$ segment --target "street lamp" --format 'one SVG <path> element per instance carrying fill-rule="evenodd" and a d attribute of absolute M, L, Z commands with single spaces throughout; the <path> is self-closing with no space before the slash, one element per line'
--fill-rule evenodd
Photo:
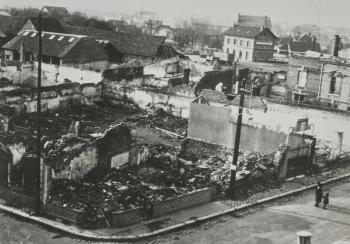
<path fill-rule="evenodd" d="M 37 92 L 37 173 L 38 175 L 36 189 L 37 187 L 36 204 L 36 210 L 37 214 L 40 214 L 41 208 L 41 120 L 40 122 L 41 114 L 41 73 L 42 51 L 42 13 L 47 11 L 47 10 L 44 6 L 40 11 L 38 15 L 38 70 Z"/>

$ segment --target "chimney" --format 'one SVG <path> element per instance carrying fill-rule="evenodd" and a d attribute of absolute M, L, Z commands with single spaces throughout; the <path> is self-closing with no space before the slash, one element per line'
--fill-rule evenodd
<path fill-rule="evenodd" d="M 341 37 L 340 39 L 339 35 L 335 35 L 335 39 L 334 46 L 333 55 L 334 57 L 338 57 L 338 55 L 340 48 L 340 43 Z"/>

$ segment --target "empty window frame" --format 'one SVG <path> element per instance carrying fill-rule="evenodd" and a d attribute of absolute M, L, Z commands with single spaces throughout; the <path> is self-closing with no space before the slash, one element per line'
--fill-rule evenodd
<path fill-rule="evenodd" d="M 337 74 L 336 72 L 332 72 L 331 75 L 330 80 L 329 93 L 331 94 L 335 94 L 340 95 L 342 83 L 342 79 L 341 75 Z"/>

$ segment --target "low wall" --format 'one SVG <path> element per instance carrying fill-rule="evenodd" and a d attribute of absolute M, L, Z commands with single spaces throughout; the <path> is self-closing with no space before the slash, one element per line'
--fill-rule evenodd
<path fill-rule="evenodd" d="M 137 209 L 133 209 L 121 212 L 114 212 L 111 214 L 111 218 L 110 223 L 111 227 L 116 228 L 134 224 L 142 222 L 146 217 L 145 216 L 145 211 L 142 209 L 144 208 L 135 208 Z"/>
<path fill-rule="evenodd" d="M 36 201 L 35 197 L 29 196 L 22 193 L 17 192 L 12 190 L 6 189 L 4 189 L 0 191 L 0 197 L 6 201 L 11 204 L 19 205 L 22 207 L 30 208 L 31 209 L 35 209 L 36 205 Z"/>
<path fill-rule="evenodd" d="M 43 210 L 44 213 L 49 216 L 65 220 L 66 221 L 76 224 L 83 224 L 85 221 L 85 212 L 71 209 L 65 208 L 51 204 L 47 203 L 49 204 L 46 204 Z"/>
<path fill-rule="evenodd" d="M 149 216 L 147 212 L 144 208 L 139 208 L 126 211 L 122 212 L 116 212 L 112 213 L 110 223 L 112 227 L 120 227 L 129 225 L 141 222 L 142 220 L 146 220 L 152 218 L 156 218 L 163 215 L 176 211 L 192 207 L 193 206 L 209 202 L 213 200 L 216 192 L 214 188 L 206 188 L 172 198 L 153 204 L 153 211 Z"/>
<path fill-rule="evenodd" d="M 214 199 L 215 191 L 214 189 L 210 188 L 205 188 L 207 189 L 203 189 L 186 194 L 169 199 L 160 202 L 153 205 L 153 212 L 152 217 L 158 217 L 165 214 L 176 211 L 188 208 L 197 205 L 206 203 L 211 201 Z"/>

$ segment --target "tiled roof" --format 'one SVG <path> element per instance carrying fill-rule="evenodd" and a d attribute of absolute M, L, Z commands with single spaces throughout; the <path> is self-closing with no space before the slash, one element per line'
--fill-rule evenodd
<path fill-rule="evenodd" d="M 234 26 L 230 28 L 224 32 L 224 35 L 236 36 L 250 38 L 254 38 L 261 33 L 265 31 L 267 31 L 269 32 L 276 38 L 274 34 L 268 29 L 254 26 L 248 26 L 234 25 Z"/>
<path fill-rule="evenodd" d="M 10 36 L 14 36 L 19 32 L 23 25 L 25 21 L 25 19 L 20 17 L 8 16 L 0 16 L 0 31 L 4 33 L 5 35 Z"/>
<path fill-rule="evenodd" d="M 66 33 L 66 32 L 60 23 L 56 18 L 42 18 L 42 31 L 51 32 L 62 33 Z M 26 20 L 30 20 L 33 25 L 34 25 L 36 30 L 38 30 L 39 23 L 38 18 L 29 18 Z"/>
<path fill-rule="evenodd" d="M 140 56 L 151 57 L 156 57 L 159 48 L 164 42 L 165 38 L 157 36 L 141 35 L 126 33 L 104 30 L 83 27 L 71 26 L 64 26 L 65 30 L 69 33 L 76 34 L 85 35 L 93 37 L 98 40 L 109 40 L 118 50 L 124 54 Z"/>
<path fill-rule="evenodd" d="M 85 36 L 71 35 L 57 33 L 43 32 L 42 35 L 42 51 L 43 55 L 58 57 L 62 57 L 66 55 L 72 47 L 73 47 Z M 24 44 L 24 49 L 33 53 L 38 53 L 38 31 L 23 31 L 14 38 L 1 47 L 5 49 L 15 50 L 19 50 L 23 42 Z"/>

